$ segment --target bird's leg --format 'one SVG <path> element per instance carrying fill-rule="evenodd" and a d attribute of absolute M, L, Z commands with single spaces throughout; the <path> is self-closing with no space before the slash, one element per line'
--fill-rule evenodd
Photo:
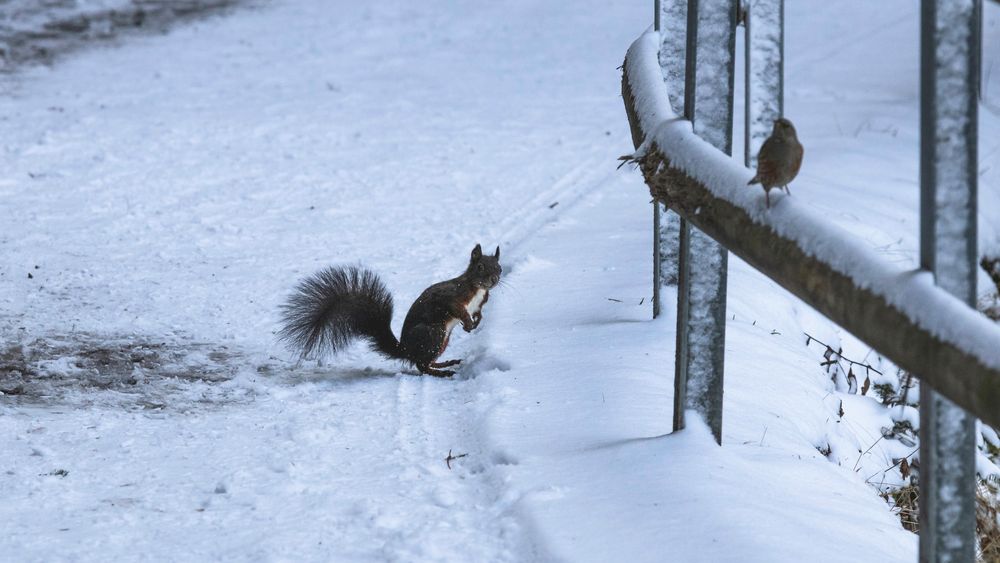
<path fill-rule="evenodd" d="M 784 188 L 784 189 L 788 196 L 789 195 L 790 197 L 790 190 L 788 186 L 789 185 L 786 185 L 782 187 Z"/>
<path fill-rule="evenodd" d="M 769 197 L 769 190 L 765 189 L 765 194 L 766 206 L 768 210 L 770 208 Z"/>

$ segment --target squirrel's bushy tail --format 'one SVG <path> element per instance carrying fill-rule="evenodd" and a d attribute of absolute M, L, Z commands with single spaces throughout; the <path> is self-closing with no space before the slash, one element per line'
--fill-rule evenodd
<path fill-rule="evenodd" d="M 282 327 L 277 337 L 305 358 L 315 352 L 321 354 L 336 353 L 356 338 L 367 338 L 374 349 L 391 358 L 404 359 L 398 340 L 391 331 L 393 304 L 392 296 L 375 273 L 356 266 L 326 268 L 301 281 L 282 309 Z"/>

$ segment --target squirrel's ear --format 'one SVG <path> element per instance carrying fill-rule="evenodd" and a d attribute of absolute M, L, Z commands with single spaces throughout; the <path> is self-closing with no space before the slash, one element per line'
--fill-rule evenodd
<path fill-rule="evenodd" d="M 481 245 L 477 244 L 473 250 L 471 256 L 472 260 L 477 260 L 481 258 L 482 256 L 482 252 Z"/>
<path fill-rule="evenodd" d="M 497 259 L 499 259 L 500 255 L 500 247 L 498 246 L 497 245 L 496 250 L 494 256 Z"/>

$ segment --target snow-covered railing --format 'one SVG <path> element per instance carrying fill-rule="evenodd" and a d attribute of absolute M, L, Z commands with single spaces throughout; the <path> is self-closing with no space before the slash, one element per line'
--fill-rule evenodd
<path fill-rule="evenodd" d="M 657 58 L 657 36 L 647 32 L 629 48 L 623 76 L 623 93 L 630 120 L 645 139 L 635 153 L 653 197 L 661 201 L 735 254 L 906 370 L 921 374 L 922 381 L 989 424 L 1000 427 L 1000 327 L 936 285 L 930 272 L 900 270 L 882 259 L 854 235 L 834 225 L 827 218 L 790 198 L 771 209 L 765 209 L 762 192 L 746 187 L 754 173 L 692 133 L 690 123 L 674 114 L 667 103 Z"/>
<path fill-rule="evenodd" d="M 658 35 L 651 31 L 637 39 L 628 51 L 624 67 L 622 86 L 628 118 L 639 138 L 635 155 L 653 196 L 780 285 L 876 349 L 905 370 L 921 374 L 922 381 L 992 426 L 1000 426 L 1000 327 L 936 285 L 930 272 L 901 270 L 881 258 L 858 237 L 837 226 L 822 215 L 788 197 L 780 205 L 766 210 L 761 191 L 746 187 L 754 173 L 694 134 L 690 122 L 675 114 L 668 103 L 658 60 Z"/>
<path fill-rule="evenodd" d="M 1000 427 L 1000 327 L 974 310 L 975 218 L 975 92 L 979 44 L 974 25 L 979 16 L 977 0 L 923 0 L 922 57 L 922 270 L 902 270 L 881 258 L 865 243 L 791 197 L 766 210 L 761 191 L 747 188 L 753 171 L 731 159 L 727 124 L 732 120 L 732 66 L 721 51 L 732 52 L 736 18 L 746 17 L 735 0 L 664 0 L 656 6 L 656 26 L 632 43 L 623 66 L 622 91 L 636 149 L 631 159 L 639 165 L 655 202 L 654 220 L 662 221 L 660 203 L 681 217 L 675 416 L 675 429 L 683 428 L 683 409 L 692 408 L 704 417 L 721 443 L 722 367 L 721 351 L 725 333 L 717 310 L 725 298 L 725 251 L 730 251 L 909 372 L 919 376 L 928 395 L 922 400 L 921 493 L 921 561 L 971 561 L 974 556 L 974 441 L 969 443 L 975 419 Z M 755 77 L 747 54 L 748 108 L 758 115 L 748 116 L 748 152 L 755 153 L 760 141 L 761 114 L 781 113 L 781 78 L 772 70 Z M 771 10 L 758 32 L 766 44 L 763 65 L 775 61 L 780 75 L 781 0 L 757 0 L 749 9 Z M 709 259 L 691 252 L 692 237 L 703 233 L 719 244 L 721 260 L 708 246 Z M 698 114 L 698 101 L 714 100 L 716 113 L 728 104 L 729 115 Z M 753 85 L 771 90 L 762 97 L 766 107 L 751 98 Z M 704 33 L 713 37 L 704 44 L 722 58 L 698 53 Z M 655 277 L 661 273 L 660 252 L 655 251 Z M 708 68 L 704 83 L 695 74 L 699 67 Z M 658 229 L 653 240 L 662 247 L 665 238 Z M 687 38 L 668 37 L 686 31 Z M 684 118 L 673 110 L 683 106 Z M 728 92 L 719 85 L 728 80 Z"/>

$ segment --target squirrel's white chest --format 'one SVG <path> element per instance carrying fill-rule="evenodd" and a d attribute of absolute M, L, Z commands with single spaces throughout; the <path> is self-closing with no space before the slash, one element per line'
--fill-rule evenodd
<path fill-rule="evenodd" d="M 486 289 L 479 289 L 465 306 L 466 310 L 470 316 L 480 312 L 482 304 L 485 299 L 486 293 Z M 450 334 L 452 330 L 462 322 L 460 319 L 452 318 L 447 322 L 445 327 L 448 334 Z"/>
<path fill-rule="evenodd" d="M 486 298 L 486 289 L 479 289 L 465 305 L 465 310 L 468 311 L 469 315 L 474 315 L 480 311 L 483 307 L 483 302 Z M 444 329 L 451 335 L 451 330 L 462 323 L 462 319 L 452 319 L 446 323 Z"/>
<path fill-rule="evenodd" d="M 477 314 L 480 310 L 486 294 L 486 289 L 479 289 L 474 295 L 473 297 L 466 306 L 466 309 L 470 315 Z"/>

